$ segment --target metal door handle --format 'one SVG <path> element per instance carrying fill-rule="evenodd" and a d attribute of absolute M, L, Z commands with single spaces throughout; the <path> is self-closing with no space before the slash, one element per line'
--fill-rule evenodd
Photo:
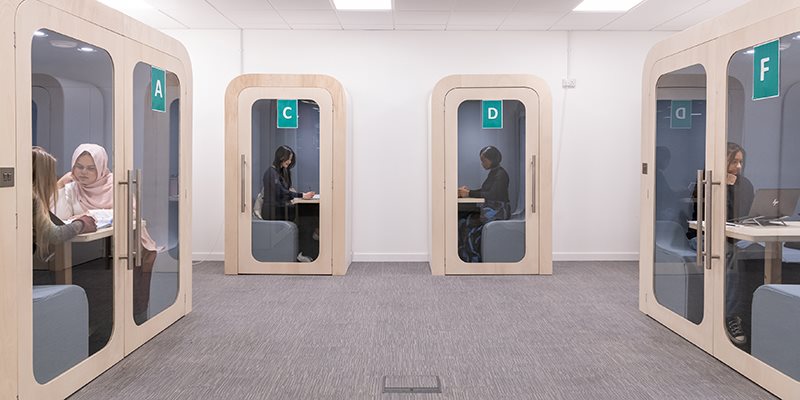
<path fill-rule="evenodd" d="M 532 213 L 536 213 L 536 159 L 536 155 L 533 155 L 531 161 L 531 207 Z"/>
<path fill-rule="evenodd" d="M 135 266 L 141 267 L 142 263 L 142 256 L 143 250 L 142 246 L 141 233 L 143 229 L 143 220 L 142 216 L 143 214 L 142 191 L 142 169 L 136 169 L 136 208 L 135 213 L 136 219 L 134 228 L 136 233 L 134 238 L 136 246 Z"/>
<path fill-rule="evenodd" d="M 697 202 L 696 207 L 696 212 L 697 216 L 696 221 L 697 226 L 696 229 L 697 233 L 696 238 L 696 261 L 697 265 L 705 265 L 704 254 L 705 256 L 704 248 L 704 230 L 705 226 L 703 225 L 705 209 L 705 170 L 697 170 L 697 176 L 696 189 L 697 193 L 696 198 Z"/>
<path fill-rule="evenodd" d="M 127 234 L 127 266 L 128 270 L 132 270 L 134 267 L 135 259 L 134 252 L 135 254 L 134 246 L 135 248 L 134 240 L 135 236 L 134 217 L 133 213 L 134 207 L 134 197 L 133 187 L 136 180 L 136 175 L 134 170 L 128 170 L 128 179 L 127 183 L 128 187 L 127 198 L 127 221 L 126 221 L 128 230 Z"/>
<path fill-rule="evenodd" d="M 245 191 L 245 185 L 246 163 L 246 158 L 243 153 L 241 156 L 241 182 L 240 180 L 241 188 L 241 213 L 245 213 L 247 204 L 245 198 L 246 194 Z"/>

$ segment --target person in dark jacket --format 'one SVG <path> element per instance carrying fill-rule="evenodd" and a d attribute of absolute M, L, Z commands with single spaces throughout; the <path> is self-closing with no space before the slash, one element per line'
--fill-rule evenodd
<path fill-rule="evenodd" d="M 484 202 L 480 208 L 480 212 L 467 213 L 459 219 L 459 257 L 466 262 L 482 262 L 481 250 L 481 236 L 483 227 L 486 223 L 496 220 L 507 220 L 511 214 L 508 190 L 509 186 L 509 176 L 505 169 L 501 166 L 502 156 L 499 150 L 493 146 L 486 146 L 478 152 L 483 169 L 489 170 L 489 174 L 479 189 L 473 189 L 463 186 L 458 189 L 458 197 L 465 197 L 483 198 Z"/>
<path fill-rule="evenodd" d="M 311 262 L 315 257 L 319 247 L 314 245 L 312 237 L 314 231 L 318 226 L 318 217 L 301 215 L 297 217 L 303 221 L 295 221 L 295 206 L 291 204 L 292 199 L 298 198 L 311 199 L 316 193 L 312 191 L 302 193 L 296 192 L 292 186 L 291 170 L 296 162 L 295 152 L 288 146 L 282 145 L 276 149 L 273 163 L 265 172 L 262 179 L 263 191 L 263 203 L 261 209 L 261 218 L 265 220 L 286 220 L 296 222 L 298 226 L 300 239 L 300 253 L 297 261 Z"/>

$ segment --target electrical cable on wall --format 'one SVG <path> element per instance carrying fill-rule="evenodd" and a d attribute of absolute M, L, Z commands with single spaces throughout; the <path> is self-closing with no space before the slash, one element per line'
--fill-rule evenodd
<path fill-rule="evenodd" d="M 562 84 L 563 91 L 561 113 L 561 123 L 558 136 L 559 140 L 558 147 L 556 153 L 556 161 L 553 185 L 553 197 L 555 198 L 557 191 L 562 153 L 563 144 L 565 140 L 564 136 L 566 120 L 566 108 L 568 93 L 570 88 Z M 572 31 L 567 31 L 567 39 L 566 74 L 566 79 L 571 79 L 571 39 Z"/>

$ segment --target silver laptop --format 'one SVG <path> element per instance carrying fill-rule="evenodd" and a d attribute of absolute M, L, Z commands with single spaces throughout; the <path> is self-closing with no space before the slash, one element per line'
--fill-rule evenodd
<path fill-rule="evenodd" d="M 758 189 L 755 194 L 755 197 L 750 209 L 748 216 L 749 219 L 767 220 L 774 220 L 794 215 L 797 205 L 798 199 L 800 199 L 800 189 Z"/>

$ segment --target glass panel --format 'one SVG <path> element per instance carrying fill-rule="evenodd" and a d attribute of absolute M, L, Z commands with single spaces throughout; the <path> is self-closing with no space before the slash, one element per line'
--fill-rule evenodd
<path fill-rule="evenodd" d="M 457 234 L 459 258 L 467 263 L 498 262 L 512 263 L 521 261 L 525 254 L 525 193 L 526 185 L 525 126 L 526 120 L 524 104 L 518 100 L 498 100 L 492 101 L 471 100 L 460 103 L 458 110 L 458 236 Z"/>
<path fill-rule="evenodd" d="M 318 104 L 311 100 L 289 100 L 261 99 L 252 105 L 252 185 L 253 205 L 251 250 L 253 258 L 261 262 L 312 262 L 319 256 L 320 147 L 320 112 Z"/>
<path fill-rule="evenodd" d="M 654 290 L 657 302 L 695 324 L 699 324 L 704 318 L 704 268 L 696 262 L 697 234 L 695 229 L 689 227 L 689 220 L 697 221 L 697 170 L 704 170 L 706 139 L 706 72 L 701 65 L 695 65 L 660 76 L 657 83 L 656 94 L 656 156 L 654 169 L 655 179 Z"/>
<path fill-rule="evenodd" d="M 727 169 L 721 177 L 727 186 L 726 197 L 728 224 L 726 228 L 725 327 L 729 338 L 735 345 L 796 379 L 800 378 L 800 345 L 797 341 L 800 317 L 800 245 L 788 237 L 800 235 L 800 222 L 797 215 L 797 198 L 800 194 L 800 127 L 800 67 L 800 46 L 797 33 L 783 37 L 771 46 L 743 49 L 733 54 L 728 66 L 728 94 Z M 773 230 L 768 237 L 760 236 L 764 230 Z M 769 90 L 775 90 L 777 97 L 773 97 Z"/>
<path fill-rule="evenodd" d="M 153 68 L 148 64 L 139 62 L 135 67 L 133 88 L 134 168 L 142 171 L 141 193 L 143 229 L 139 239 L 142 245 L 142 264 L 133 269 L 133 319 L 139 326 L 173 304 L 177 297 L 179 285 L 179 223 L 179 148 L 180 84 L 176 75 L 167 71 L 164 77 L 165 81 L 157 80 L 152 84 Z M 162 97 L 165 111 L 153 111 L 161 102 Z"/>
<path fill-rule="evenodd" d="M 113 168 L 113 63 L 108 53 L 97 46 L 47 30 L 41 30 L 32 38 L 32 93 L 35 123 L 33 161 L 34 241 L 33 292 L 33 370 L 36 381 L 46 383 L 104 347 L 110 339 L 114 323 L 114 276 L 112 266 L 112 233 L 114 187 Z M 91 237 L 85 234 L 96 229 Z"/>

